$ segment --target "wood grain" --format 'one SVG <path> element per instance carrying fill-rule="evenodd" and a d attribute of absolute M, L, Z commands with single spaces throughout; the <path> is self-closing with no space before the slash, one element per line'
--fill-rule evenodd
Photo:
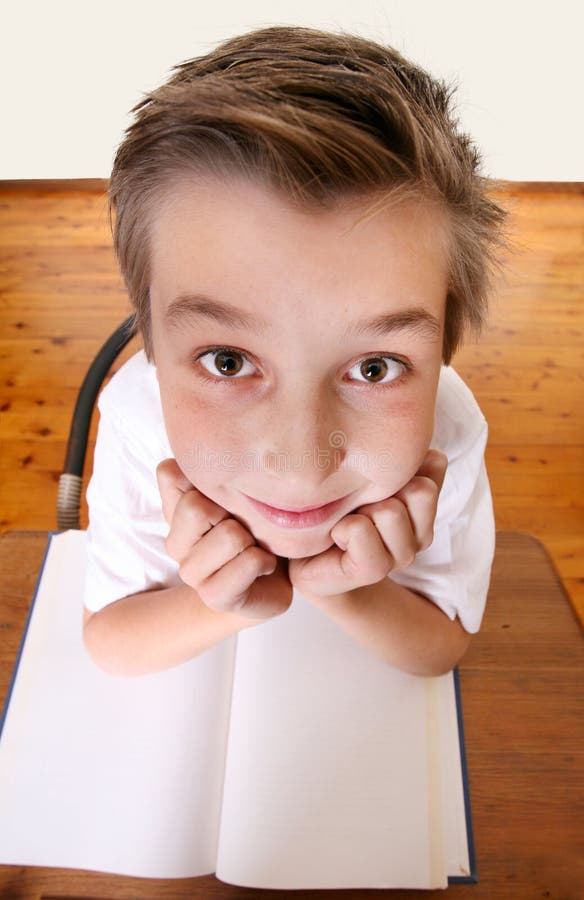
<path fill-rule="evenodd" d="M 584 623 L 584 405 L 582 401 L 584 334 L 584 185 L 507 183 L 495 195 L 510 211 L 514 250 L 493 296 L 489 326 L 480 343 L 468 343 L 452 362 L 474 392 L 489 422 L 490 434 L 487 460 L 494 498 L 497 527 L 531 532 L 547 545 L 578 613 Z M 106 182 L 70 183 L 18 183 L 0 182 L 0 465 L 0 530 L 56 527 L 56 493 L 76 391 L 97 349 L 130 310 L 113 254 L 105 196 Z M 86 471 L 90 471 L 96 426 L 93 422 Z M 134 340 L 114 368 L 139 347 Z"/>

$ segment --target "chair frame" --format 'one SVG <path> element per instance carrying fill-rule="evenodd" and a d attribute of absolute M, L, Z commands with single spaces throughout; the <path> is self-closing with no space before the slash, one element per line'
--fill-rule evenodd
<path fill-rule="evenodd" d="M 57 526 L 59 530 L 80 529 L 79 519 L 83 476 L 89 430 L 96 399 L 104 379 L 116 358 L 136 333 L 135 318 L 133 314 L 121 324 L 105 342 L 95 357 L 89 368 L 79 391 L 71 422 L 63 471 L 59 479 L 57 502 Z"/>

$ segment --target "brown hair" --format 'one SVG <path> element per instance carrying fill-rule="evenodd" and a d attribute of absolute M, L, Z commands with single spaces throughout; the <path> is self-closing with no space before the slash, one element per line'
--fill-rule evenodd
<path fill-rule="evenodd" d="M 483 324 L 492 275 L 498 264 L 497 250 L 503 243 L 504 212 L 488 195 L 489 181 L 480 175 L 480 155 L 468 136 L 459 132 L 450 106 L 454 88 L 432 77 L 391 48 L 362 37 L 291 26 L 276 26 L 255 30 L 223 42 L 211 52 L 175 66 L 171 78 L 134 107 L 135 119 L 126 131 L 115 158 L 109 186 L 110 221 L 115 210 L 114 246 L 148 356 L 151 360 L 149 227 L 165 187 L 183 171 L 224 176 L 239 172 L 285 195 L 291 204 L 317 209 L 330 208 L 350 197 L 372 198 L 374 211 L 402 193 L 414 193 L 441 203 L 449 218 L 451 237 L 443 358 L 448 364 L 467 327 L 477 333 Z"/>

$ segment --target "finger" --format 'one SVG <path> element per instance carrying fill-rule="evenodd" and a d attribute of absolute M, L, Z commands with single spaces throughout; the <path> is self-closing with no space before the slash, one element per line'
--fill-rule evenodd
<path fill-rule="evenodd" d="M 440 451 L 433 449 L 429 449 L 420 467 L 416 473 L 417 476 L 430 478 L 435 484 L 439 493 L 442 487 L 448 464 L 448 459 L 446 455 Z"/>
<path fill-rule="evenodd" d="M 183 581 L 198 590 L 203 582 L 249 547 L 253 546 L 256 542 L 251 533 L 236 519 L 228 517 L 212 527 L 189 550 L 179 569 L 179 574 Z M 267 551 L 262 550 L 266 571 L 272 571 L 276 563 L 276 557 Z"/>
<path fill-rule="evenodd" d="M 198 590 L 199 595 L 206 604 L 215 610 L 235 613 L 252 618 L 263 618 L 284 612 L 292 600 L 292 588 L 282 562 L 278 560 L 266 566 L 266 556 L 273 556 L 256 545 L 248 548 L 220 569 L 202 584 Z M 273 564 L 273 571 L 265 573 Z"/>
<path fill-rule="evenodd" d="M 381 540 L 392 560 L 392 569 L 402 569 L 411 565 L 419 548 L 417 537 L 411 515 L 406 503 L 399 495 L 359 508 L 359 512 L 369 518 L 373 523 Z M 435 484 L 428 479 L 422 479 L 428 483 L 436 491 Z"/>
<path fill-rule="evenodd" d="M 420 551 L 428 548 L 432 544 L 434 533 L 434 525 L 437 509 L 440 489 L 438 483 L 431 477 L 417 475 L 396 495 L 396 499 L 400 500 L 407 511 L 410 521 L 415 540 L 415 550 Z"/>
<path fill-rule="evenodd" d="M 385 577 L 392 568 L 393 560 L 381 540 L 372 521 L 365 516 L 354 514 L 344 517 L 331 531 L 331 536 L 337 545 L 316 556 L 305 560 L 291 560 L 290 569 L 300 590 L 304 589 L 310 591 L 311 584 L 318 585 L 318 593 L 323 595 L 343 592 L 368 584 L 375 583 Z"/>
<path fill-rule="evenodd" d="M 163 514 L 168 524 L 171 524 L 175 508 L 182 495 L 193 488 L 192 484 L 186 477 L 178 465 L 176 459 L 172 458 L 167 458 L 158 465 L 156 470 L 156 474 L 158 486 L 161 497 Z"/>
<path fill-rule="evenodd" d="M 229 517 L 229 513 L 223 508 L 192 486 L 189 490 L 183 493 L 178 492 L 179 498 L 175 505 L 170 527 L 169 533 L 166 539 L 166 549 L 171 557 L 181 564 L 198 541 L 218 523 Z"/>
<path fill-rule="evenodd" d="M 385 577 L 394 565 L 392 553 L 384 543 L 374 522 L 367 516 L 359 514 L 353 514 L 345 517 L 331 532 L 331 536 L 336 543 L 338 539 L 346 548 L 340 562 L 342 570 L 349 576 L 353 575 L 363 579 L 362 584 L 374 583 Z"/>

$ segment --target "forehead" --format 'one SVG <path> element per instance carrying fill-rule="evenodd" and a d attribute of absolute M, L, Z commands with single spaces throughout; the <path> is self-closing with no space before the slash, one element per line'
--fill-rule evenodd
<path fill-rule="evenodd" d="M 241 307 L 262 305 L 276 312 L 280 301 L 289 310 L 290 304 L 299 305 L 306 311 L 311 301 L 325 307 L 328 301 L 334 302 L 337 315 L 358 305 L 361 309 L 389 299 L 403 301 L 405 307 L 419 306 L 424 297 L 445 297 L 450 234 L 445 214 L 436 205 L 422 199 L 403 199 L 379 209 L 379 198 L 368 196 L 341 199 L 333 208 L 316 210 L 296 207 L 269 188 L 240 177 L 227 181 L 201 176 L 178 179 L 167 188 L 153 216 L 150 235 L 151 287 L 152 302 L 167 308 L 178 295 L 196 292 L 212 294 Z"/>

